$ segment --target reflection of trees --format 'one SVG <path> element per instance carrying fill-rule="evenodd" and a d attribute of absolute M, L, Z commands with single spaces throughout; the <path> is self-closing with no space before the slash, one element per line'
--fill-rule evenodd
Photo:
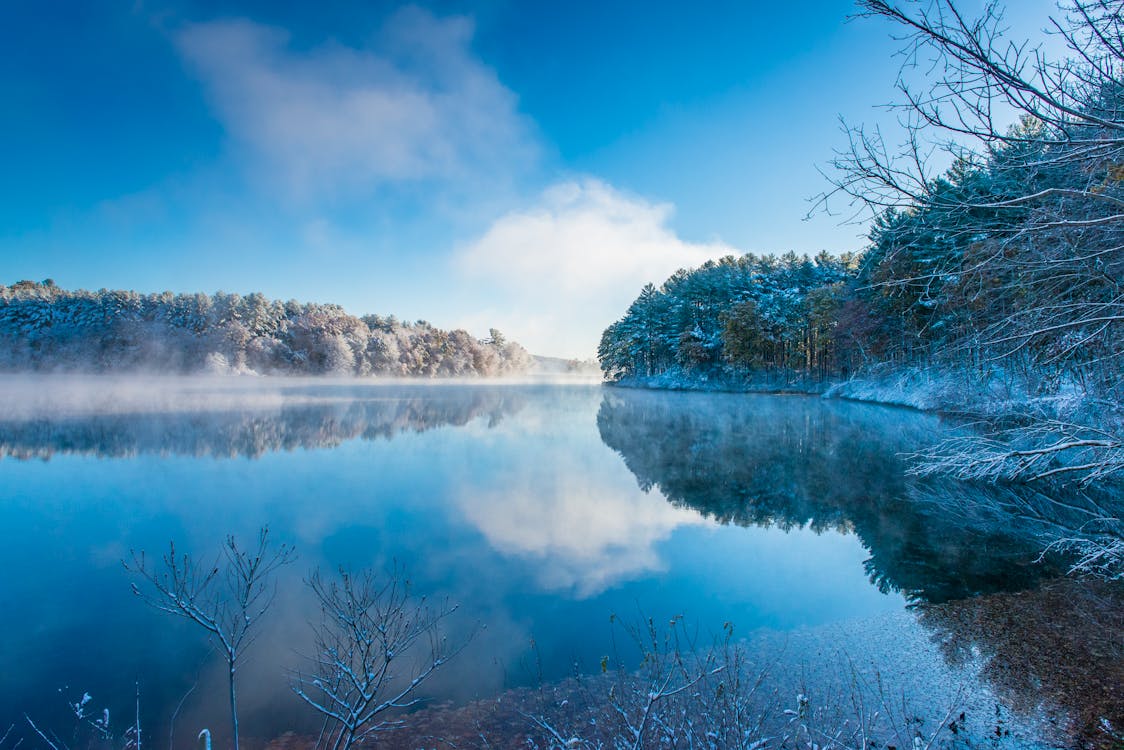
<path fill-rule="evenodd" d="M 487 418 L 492 425 L 521 408 L 525 398 L 516 391 L 482 387 L 445 388 L 425 386 L 401 387 L 377 392 L 352 392 L 322 388 L 290 389 L 272 406 L 255 405 L 251 398 L 242 409 L 226 400 L 219 409 L 210 410 L 196 398 L 189 408 L 176 408 L 165 401 L 149 410 L 133 408 L 119 412 L 110 410 L 76 415 L 61 413 L 32 418 L 0 418 L 0 456 L 44 459 L 56 453 L 76 453 L 110 457 L 150 454 L 226 457 L 258 457 L 270 452 L 331 446 L 353 439 L 391 438 L 403 432 L 419 432 L 441 426 L 462 426 L 477 418 Z"/>
<path fill-rule="evenodd" d="M 881 589 L 901 591 L 914 601 L 941 602 L 991 592 L 1026 588 L 1058 570 L 1061 560 L 1037 561 L 1047 543 L 1081 527 L 1096 509 L 1087 497 L 1066 498 L 1063 503 L 1038 491 L 924 479 L 909 475 L 902 453 L 917 449 L 943 428 L 936 418 L 907 411 L 812 399 L 713 394 L 674 395 L 616 390 L 605 395 L 597 420 L 604 443 L 620 453 L 644 490 L 656 487 L 674 504 L 693 508 L 723 523 L 854 532 L 870 552 L 866 571 Z"/>
<path fill-rule="evenodd" d="M 947 659 L 954 665 L 982 660 L 982 671 L 1004 703 L 1021 712 L 1033 713 L 1041 707 L 1065 710 L 1072 724 L 1070 728 L 1081 737 L 1083 746 L 1119 747 L 1119 742 L 1102 730 L 1101 719 L 1107 719 L 1118 732 L 1124 727 L 1124 589 L 1117 583 L 1060 579 L 1033 591 L 986 596 L 921 608 L 920 621 L 933 630 Z"/>

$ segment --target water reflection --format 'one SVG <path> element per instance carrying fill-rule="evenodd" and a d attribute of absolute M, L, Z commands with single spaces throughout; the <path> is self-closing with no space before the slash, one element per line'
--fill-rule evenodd
<path fill-rule="evenodd" d="M 655 547 L 677 528 L 705 523 L 855 533 L 868 551 L 866 573 L 882 591 L 899 591 L 915 602 L 941 602 L 992 592 L 1027 588 L 1063 569 L 1059 559 L 1038 559 L 1051 540 L 1076 535 L 1103 511 L 1089 496 L 1069 495 L 1064 502 L 1026 488 L 978 486 L 908 476 L 902 455 L 930 442 L 945 429 L 934 416 L 798 397 L 651 393 L 615 389 L 604 393 L 596 419 L 602 442 L 620 455 L 648 497 L 605 483 L 608 473 L 585 470 L 597 458 L 576 443 L 559 451 L 557 424 L 535 423 L 536 409 L 522 425 L 523 451 L 551 457 L 549 477 L 524 461 L 503 466 L 500 481 L 477 481 L 470 466 L 458 487 L 454 503 L 496 550 L 531 565 L 541 586 L 589 597 L 622 580 L 663 569 Z M 64 379 L 65 387 L 43 387 L 39 381 L 5 377 L 0 393 L 0 456 L 46 458 L 59 453 L 115 457 L 158 455 L 259 458 L 269 453 L 336 446 L 353 439 L 387 439 L 446 425 L 489 430 L 543 395 L 529 388 L 398 383 L 391 388 L 349 382 L 287 381 Z M 320 525 L 315 509 L 302 524 L 304 535 Z"/>
<path fill-rule="evenodd" d="M 107 459 L 155 455 L 257 459 L 274 452 L 332 447 L 353 439 L 370 440 L 452 426 L 478 431 L 476 441 L 488 441 L 485 433 L 524 408 L 528 399 L 542 397 L 537 389 L 483 384 L 396 383 L 391 386 L 343 381 L 233 381 L 229 379 L 109 379 L 67 378 L 45 388 L 27 379 L 9 378 L 0 392 L 0 456 L 46 459 L 56 454 L 85 454 Z M 455 504 L 494 549 L 531 567 L 542 588 L 590 597 L 617 583 L 664 569 L 656 547 L 678 527 L 706 523 L 700 514 L 614 484 L 615 476 L 587 470 L 599 458 L 575 445 L 561 452 L 555 443 L 562 434 L 555 419 L 546 423 L 529 413 L 521 424 L 523 450 L 553 457 L 545 477 L 540 463 L 508 462 L 501 483 L 477 481 L 470 469 L 460 480 Z M 300 541 L 316 542 L 363 511 L 343 498 L 305 511 L 299 529 Z M 510 454 L 510 445 L 496 448 Z"/>
<path fill-rule="evenodd" d="M 578 661 L 592 668 L 608 650 L 608 613 L 686 614 L 705 626 L 735 621 L 740 632 L 813 628 L 901 611 L 904 593 L 915 602 L 947 602 L 980 593 L 1030 588 L 1059 563 L 1035 564 L 1041 545 L 1096 511 L 1075 497 L 1065 510 L 1051 497 L 911 479 L 900 456 L 943 430 L 938 420 L 917 413 L 815 399 L 628 392 L 587 387 L 214 381 L 114 382 L 101 380 L 51 383 L 0 381 L 0 455 L 56 457 L 52 462 L 0 460 L 0 569 L 0 604 L 28 615 L 11 621 L 0 644 L 1 662 L 36 666 L 0 675 L 0 706 L 14 716 L 64 685 L 105 695 L 131 696 L 135 678 L 145 680 L 146 710 L 163 722 L 201 670 L 198 689 L 179 713 L 184 727 L 198 727 L 222 714 L 221 671 L 197 633 L 137 606 L 118 562 L 133 547 L 160 550 L 172 537 L 186 549 L 206 552 L 228 531 L 244 538 L 268 522 L 279 539 L 296 543 L 302 558 L 279 582 L 279 599 L 245 672 L 245 728 L 264 739 L 300 723 L 280 668 L 292 665 L 306 638 L 311 604 L 299 581 L 310 568 L 407 566 L 419 591 L 462 603 L 457 628 L 488 627 L 431 687 L 434 699 L 468 699 L 534 678 L 517 671 L 533 636 L 547 680 L 566 676 Z M 924 624 L 961 643 L 968 640 L 933 614 Z"/>
<path fill-rule="evenodd" d="M 354 381 L 331 383 L 277 380 L 269 382 L 175 378 L 150 380 L 70 378 L 46 383 L 8 376 L 0 388 L 0 457 L 49 458 L 57 453 L 94 455 L 100 457 L 127 457 L 145 454 L 258 458 L 270 452 L 329 447 L 354 439 L 389 439 L 403 432 L 420 432 L 442 426 L 463 426 L 483 416 L 492 427 L 524 406 L 527 394 L 521 389 L 430 384 L 361 385 Z"/>
<path fill-rule="evenodd" d="M 1124 588 L 1117 582 L 1082 581 L 1061 577 L 1070 561 L 1043 551 L 1060 539 L 1081 539 L 1106 530 L 1102 519 L 1120 515 L 1120 497 L 1105 489 L 1099 492 L 969 484 L 910 476 L 903 455 L 929 444 L 950 429 L 934 417 L 910 412 L 796 398 L 686 394 L 679 396 L 615 390 L 604 395 L 597 419 L 603 442 L 620 453 L 642 489 L 657 490 L 674 505 L 695 510 L 722 523 L 748 527 L 834 531 L 856 534 L 870 555 L 863 565 L 875 586 L 904 593 L 952 670 L 980 675 L 1000 703 L 1045 730 L 1061 730 L 1062 741 L 1093 747 L 1118 747 L 1119 739 L 1105 730 L 1104 720 L 1117 730 L 1124 726 Z M 997 733 L 1004 731 L 1004 716 L 997 714 Z"/>
<path fill-rule="evenodd" d="M 1063 569 L 1064 561 L 1050 555 L 1039 559 L 1048 542 L 1064 534 L 1077 534 L 1097 510 L 1091 497 L 1067 497 L 1064 503 L 1028 488 L 983 486 L 909 476 L 903 454 L 922 446 L 946 430 L 937 418 L 893 409 L 869 408 L 797 397 L 686 394 L 679 397 L 615 389 L 604 395 L 597 422 L 603 442 L 620 453 L 643 490 L 657 489 L 674 505 L 695 510 L 724 524 L 855 533 L 871 555 L 864 565 L 872 581 L 882 589 L 899 591 L 915 602 L 943 602 L 987 593 L 1028 588 Z"/>
<path fill-rule="evenodd" d="M 188 728 L 222 715 L 221 664 L 208 657 L 205 637 L 140 606 L 130 594 L 119 562 L 133 548 L 159 552 L 171 540 L 205 557 L 226 532 L 244 539 L 267 523 L 278 539 L 296 544 L 302 559 L 278 577 L 278 599 L 244 672 L 244 727 L 258 736 L 293 728 L 299 714 L 281 672 L 304 650 L 311 603 L 300 582 L 311 568 L 344 565 L 385 569 L 395 560 L 407 567 L 418 591 L 462 603 L 450 637 L 487 625 L 444 674 L 428 685 L 434 698 L 462 700 L 533 680 L 538 666 L 549 680 L 571 674 L 576 661 L 592 666 L 611 649 L 608 615 L 643 610 L 663 617 L 685 612 L 715 629 L 731 618 L 743 629 L 811 626 L 900 608 L 900 597 L 882 595 L 867 584 L 861 568 L 862 550 L 852 537 L 722 527 L 691 508 L 671 505 L 657 493 L 643 493 L 617 454 L 604 446 L 595 427 L 602 391 L 597 387 L 251 382 L 121 384 L 59 380 L 46 387 L 0 388 L 0 441 L 11 454 L 53 456 L 51 461 L 0 460 L 0 568 L 15 572 L 0 579 L 0 603 L 29 614 L 8 624 L 0 653 L 9 664 L 35 663 L 34 670 L 0 674 L 0 722 L 65 685 L 99 696 L 129 696 L 136 678 L 145 683 L 145 708 L 154 722 L 164 721 L 200 672 L 199 686 L 178 715 Z M 525 665 L 532 636 L 542 662 Z M 743 571 L 736 579 L 715 574 L 726 566 Z"/>
<path fill-rule="evenodd" d="M 677 528 L 704 523 L 855 533 L 869 552 L 865 572 L 882 591 L 899 591 L 915 602 L 942 602 L 991 592 L 1023 589 L 1062 570 L 1062 561 L 1039 555 L 1052 540 L 1080 535 L 1103 511 L 1089 495 L 1069 494 L 1063 502 L 1033 489 L 971 485 L 909 476 L 902 455 L 929 443 L 947 429 L 933 416 L 797 397 L 652 393 L 616 389 L 605 393 L 596 417 L 603 444 L 618 452 L 645 494 L 656 488 L 671 506 L 603 484 L 606 472 L 588 473 L 581 449 L 556 450 L 557 425 L 524 423 L 526 450 L 554 461 L 547 480 L 529 464 L 495 482 L 475 482 L 467 471 L 455 504 L 496 550 L 532 564 L 543 587 L 590 596 L 621 580 L 662 569 L 655 547 Z M 47 458 L 60 453 L 115 457 L 158 455 L 259 458 L 269 453 L 336 446 L 353 439 L 386 439 L 439 427 L 477 424 L 487 431 L 542 394 L 526 388 L 398 383 L 389 388 L 344 381 L 249 381 L 181 379 L 127 380 L 66 378 L 53 388 L 32 380 L 6 377 L 0 390 L 0 457 Z M 317 524 L 310 514 L 305 530 Z"/>
<path fill-rule="evenodd" d="M 680 527 L 702 525 L 709 523 L 695 510 L 668 505 L 660 499 L 614 485 L 611 475 L 588 473 L 588 466 L 576 465 L 556 467 L 558 481 L 545 483 L 532 471 L 526 471 L 499 489 L 481 489 L 460 494 L 457 501 L 466 519 L 479 529 L 493 549 L 515 558 L 534 571 L 538 585 L 547 590 L 568 592 L 582 598 L 598 594 L 615 584 L 665 570 L 666 566 L 656 547 Z M 555 460 L 566 463 L 570 455 L 561 453 Z"/>

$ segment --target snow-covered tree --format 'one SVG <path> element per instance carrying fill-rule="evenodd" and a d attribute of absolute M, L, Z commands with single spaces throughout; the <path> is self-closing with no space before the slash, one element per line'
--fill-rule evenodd
<path fill-rule="evenodd" d="M 404 323 L 392 316 L 353 317 L 337 305 L 273 301 L 260 294 L 141 294 L 123 291 L 64 291 L 53 283 L 23 281 L 0 290 L 0 370 L 211 372 L 235 373 L 430 376 L 448 375 L 487 376 L 525 371 L 533 362 L 524 349 L 492 328 L 490 339 L 478 340 L 465 331 L 444 331 L 424 322 Z"/>

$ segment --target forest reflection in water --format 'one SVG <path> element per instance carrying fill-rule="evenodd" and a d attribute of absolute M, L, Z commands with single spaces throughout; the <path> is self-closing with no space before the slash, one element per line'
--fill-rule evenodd
<path fill-rule="evenodd" d="M 912 601 L 934 603 L 999 591 L 1020 590 L 1067 570 L 1067 559 L 1043 550 L 1062 536 L 1078 536 L 1106 499 L 1075 490 L 1061 497 L 1034 487 L 975 484 L 909 475 L 909 453 L 931 444 L 950 429 L 935 417 L 893 408 L 856 408 L 854 404 L 799 397 L 691 393 L 687 401 L 645 392 L 614 390 L 604 396 L 597 419 L 602 440 L 621 455 L 643 489 L 656 489 L 673 504 L 693 509 L 724 524 L 853 532 L 871 554 L 865 565 L 873 583 L 882 589 L 901 591 Z"/>
<path fill-rule="evenodd" d="M 490 626 L 439 690 L 464 698 L 464 675 L 474 675 L 483 691 L 507 685 L 530 635 L 548 646 L 551 674 L 566 674 L 579 655 L 593 665 L 604 644 L 589 635 L 621 603 L 654 602 L 703 619 L 733 617 L 741 627 L 787 628 L 888 611 L 902 595 L 954 669 L 983 658 L 984 675 L 1007 704 L 1029 711 L 1048 702 L 1089 727 L 1114 713 L 1073 686 L 1098 683 L 1110 702 L 1117 698 L 1110 681 L 1124 673 L 1119 631 L 1122 597 L 1098 590 L 1096 616 L 1075 615 L 1089 588 L 1062 578 L 1069 560 L 1041 552 L 1062 535 L 1081 535 L 1110 498 L 911 477 L 905 454 L 931 443 L 950 429 L 937 418 L 916 412 L 801 397 L 660 393 L 540 384 L 368 383 L 299 380 L 125 381 L 70 379 L 62 389 L 35 382 L 7 382 L 0 392 L 0 458 L 75 457 L 33 473 L 7 470 L 12 483 L 4 564 L 43 556 L 41 580 L 9 580 L 0 589 L 57 619 L 46 629 L 99 642 L 98 622 L 81 620 L 82 608 L 111 601 L 116 644 L 143 630 L 123 601 L 118 559 L 133 544 L 164 544 L 171 535 L 194 543 L 266 522 L 302 546 L 302 563 L 334 565 L 338 556 L 377 562 L 395 557 L 416 570 L 418 582 L 466 603 L 464 622 Z M 307 618 L 302 601 L 281 599 L 277 629 L 262 645 L 288 659 Z M 289 720 L 281 683 L 247 700 L 259 708 L 259 727 Z M 11 632 L 5 655 L 20 660 L 50 644 L 40 632 Z M 45 602 L 77 566 L 85 573 L 81 592 L 54 606 Z M 865 551 L 864 573 L 839 542 L 856 539 Z M 179 674 L 154 701 L 177 698 L 186 678 Z M 57 672 L 31 683 L 42 693 L 66 665 L 40 661 Z M 53 525 L 45 548 L 33 547 L 35 530 Z M 206 654 L 188 648 L 179 663 L 197 664 Z M 1067 656 L 1055 664 L 1038 641 Z M 184 636 L 183 629 L 166 629 L 162 641 Z M 1019 612 L 1019 629 L 998 615 Z M 251 667 L 266 675 L 264 654 Z M 149 485 L 125 491 L 139 476 Z"/>
<path fill-rule="evenodd" d="M 6 379 L 0 392 L 0 457 L 48 458 L 56 453 L 124 457 L 146 454 L 256 458 L 270 452 L 331 447 L 352 439 L 390 439 L 403 432 L 419 432 L 443 426 L 461 426 L 483 416 L 493 425 L 526 404 L 526 392 L 517 388 L 479 384 L 395 381 L 385 386 L 346 380 L 319 382 L 313 379 L 235 380 L 228 378 L 117 379 L 107 378 L 60 378 L 55 385 L 47 379 Z"/>
<path fill-rule="evenodd" d="M 1124 500 L 1112 491 L 989 485 L 910 475 L 908 454 L 931 444 L 950 429 L 934 417 L 891 409 L 854 409 L 851 405 L 794 397 L 691 394 L 686 402 L 646 392 L 614 390 L 604 396 L 597 420 L 604 443 L 619 452 L 643 489 L 660 491 L 672 504 L 692 508 L 725 524 L 854 532 L 871 555 L 864 564 L 873 584 L 904 593 L 952 668 L 976 664 L 1003 704 L 1023 713 L 1056 712 L 1054 720 L 1085 745 L 1114 747 L 1124 719 L 1124 589 L 1116 583 L 1064 576 L 1072 560 L 1049 550 L 1054 543 L 1104 528 L 1091 522 L 1124 512 Z"/>

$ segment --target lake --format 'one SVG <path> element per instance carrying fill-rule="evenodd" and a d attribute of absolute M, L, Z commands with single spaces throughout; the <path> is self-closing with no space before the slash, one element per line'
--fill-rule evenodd
<path fill-rule="evenodd" d="M 24 714 L 64 722 L 67 702 L 89 691 L 96 703 L 129 713 L 138 682 L 145 722 L 166 739 L 173 712 L 187 747 L 201 726 L 225 726 L 224 664 L 192 625 L 155 611 L 133 596 L 123 562 L 136 549 L 159 555 L 169 544 L 209 559 L 227 533 L 249 542 L 265 524 L 275 540 L 295 545 L 300 558 L 278 575 L 276 599 L 241 675 L 243 732 L 261 742 L 287 730 L 314 731 L 316 723 L 292 698 L 287 671 L 301 666 L 316 608 L 304 582 L 312 569 L 403 567 L 418 595 L 459 605 L 446 629 L 467 647 L 425 687 L 433 702 L 459 705 L 521 686 L 592 670 L 614 648 L 610 617 L 667 619 L 680 614 L 710 633 L 729 623 L 754 644 L 785 643 L 788 670 L 837 643 L 850 655 L 932 687 L 950 680 L 970 685 L 979 703 L 1001 706 L 1009 726 L 1081 728 L 1120 707 L 1121 663 L 1117 590 L 1079 588 L 1063 579 L 1068 560 L 1042 551 L 1056 538 L 1081 527 L 1097 501 L 1079 493 L 1059 497 L 1021 489 L 987 487 L 910 476 L 908 455 L 956 429 L 934 416 L 901 409 L 796 396 L 638 392 L 586 383 L 487 383 L 67 378 L 4 378 L 0 403 L 0 601 L 7 631 L 0 647 L 0 718 L 15 723 Z M 1096 689 L 1108 707 L 1081 717 Z M 1043 633 L 1054 633 L 1049 649 L 1024 649 Z M 1014 611 L 1020 624 L 1000 621 Z"/>

